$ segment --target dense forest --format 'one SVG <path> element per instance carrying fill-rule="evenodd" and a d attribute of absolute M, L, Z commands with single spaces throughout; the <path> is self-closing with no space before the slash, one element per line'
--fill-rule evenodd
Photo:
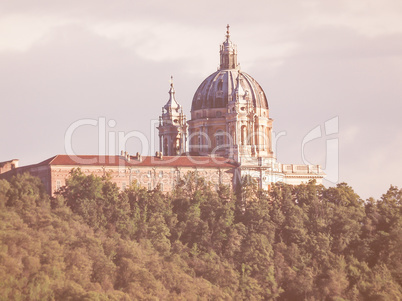
<path fill-rule="evenodd" d="M 269 192 L 258 190 L 251 179 L 244 179 L 244 185 L 236 192 L 224 186 L 216 188 L 194 174 L 189 174 L 185 181 L 180 182 L 172 193 L 164 194 L 158 189 L 149 191 L 134 184 L 122 192 L 106 177 L 86 176 L 76 168 L 55 198 L 49 198 L 39 179 L 26 174 L 16 176 L 9 181 L 0 179 L 0 300 L 337 300 L 402 300 L 402 250 L 401 211 L 402 191 L 393 186 L 378 200 L 370 199 L 363 201 L 345 182 L 329 189 L 314 183 L 297 186 L 275 184 Z"/>

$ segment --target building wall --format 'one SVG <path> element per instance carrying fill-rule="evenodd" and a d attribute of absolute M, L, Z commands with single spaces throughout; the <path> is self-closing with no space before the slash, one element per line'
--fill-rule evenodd
<path fill-rule="evenodd" d="M 238 167 L 232 166 L 214 166 L 202 167 L 195 162 L 190 166 L 171 166 L 145 165 L 122 165 L 118 166 L 110 165 L 101 166 L 97 165 L 70 165 L 40 164 L 22 167 L 14 169 L 0 175 L 0 177 L 8 179 L 18 173 L 28 172 L 34 176 L 39 177 L 43 182 L 48 193 L 52 195 L 61 187 L 66 184 L 66 180 L 70 175 L 71 169 L 79 167 L 84 174 L 88 175 L 92 174 L 99 177 L 109 174 L 111 178 L 112 182 L 116 183 L 119 189 L 123 190 L 128 187 L 133 183 L 137 183 L 140 187 L 151 190 L 155 188 L 159 185 L 162 191 L 167 193 L 173 190 L 179 179 L 187 181 L 189 172 L 196 172 L 198 176 L 202 177 L 207 181 L 217 186 L 220 184 L 228 185 L 233 187 L 241 184 L 243 176 L 247 175 L 256 180 L 260 188 L 267 190 L 271 187 L 272 183 L 281 182 L 292 185 L 296 185 L 307 183 L 311 180 L 315 179 L 321 185 L 324 175 L 318 165 L 305 165 L 283 164 L 277 163 L 274 158 L 256 158 L 255 160 L 248 161 Z"/>
<path fill-rule="evenodd" d="M 203 177 L 206 181 L 217 185 L 220 183 L 226 185 L 232 186 L 233 170 L 229 168 L 206 168 L 184 167 L 153 167 L 149 166 L 133 167 L 110 167 L 88 166 L 72 166 L 52 166 L 51 169 L 50 192 L 52 195 L 62 186 L 64 186 L 72 168 L 80 167 L 82 172 L 87 175 L 93 174 L 100 177 L 110 173 L 112 182 L 116 183 L 118 187 L 122 190 L 128 187 L 132 183 L 137 183 L 137 185 L 150 190 L 155 188 L 160 184 L 162 192 L 169 192 L 173 190 L 179 178 L 185 181 L 188 179 L 188 172 L 196 172 L 198 176 Z"/>

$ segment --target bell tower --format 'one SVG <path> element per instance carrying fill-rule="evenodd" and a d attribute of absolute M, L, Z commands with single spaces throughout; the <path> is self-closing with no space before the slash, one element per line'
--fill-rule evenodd
<path fill-rule="evenodd" d="M 159 118 L 159 125 L 157 128 L 159 131 L 159 137 L 160 151 L 163 155 L 168 156 L 178 156 L 186 152 L 187 132 L 187 127 L 186 116 L 184 115 L 182 106 L 178 104 L 175 98 L 175 92 L 173 84 L 173 77 L 171 77 L 169 93 L 169 99 L 165 106 L 162 107 L 162 114 Z"/>

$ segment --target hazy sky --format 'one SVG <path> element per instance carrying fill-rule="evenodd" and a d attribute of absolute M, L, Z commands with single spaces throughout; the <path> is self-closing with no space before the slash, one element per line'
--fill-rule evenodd
<path fill-rule="evenodd" d="M 170 75 L 174 76 L 176 98 L 184 107 L 188 117 L 194 92 L 203 79 L 215 71 L 219 62 L 219 45 L 224 39 L 227 22 L 231 25 L 231 39 L 238 47 L 238 58 L 242 70 L 253 76 L 262 86 L 267 96 L 276 134 L 285 133 L 277 141 L 277 157 L 279 162 L 302 164 L 302 141 L 307 134 L 320 125 L 324 136 L 304 145 L 305 157 L 309 163 L 326 165 L 326 142 L 330 139 L 339 139 L 339 180 L 349 183 L 362 198 L 379 197 L 392 184 L 402 187 L 402 0 L 354 1 L 287 0 L 283 1 L 98 1 L 53 1 L 0 1 L 0 71 L 1 130 L 0 162 L 18 157 L 21 165 L 36 163 L 57 154 L 65 153 L 65 134 L 70 125 L 82 119 L 113 120 L 106 128 L 106 134 L 112 138 L 120 131 L 126 134 L 137 130 L 150 138 L 151 119 L 157 119 L 168 97 Z M 86 125 L 74 131 L 72 145 L 75 152 L 81 154 L 98 154 L 98 127 Z M 339 132 L 325 137 L 325 121 L 338 117 Z M 134 153 L 142 149 L 138 139 L 132 138 L 127 144 L 127 151 Z"/>

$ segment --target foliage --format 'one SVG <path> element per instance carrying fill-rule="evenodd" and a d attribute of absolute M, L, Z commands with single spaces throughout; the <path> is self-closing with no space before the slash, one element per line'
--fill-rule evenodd
<path fill-rule="evenodd" d="M 0 300 L 217 300 L 402 300 L 402 250 L 401 211 L 402 191 L 393 186 L 378 201 L 371 199 L 363 202 L 350 186 L 344 183 L 328 188 L 311 183 L 294 187 L 282 184 L 274 185 L 270 192 L 260 191 L 251 179 L 245 179 L 243 186 L 235 193 L 225 186 L 215 188 L 194 173 L 179 183 L 171 194 L 164 194 L 158 189 L 149 191 L 134 184 L 122 192 L 107 177 L 85 176 L 79 169 L 75 169 L 57 196 L 53 199 L 47 195 L 39 179 L 26 175 L 19 175 L 8 181 L 0 179 Z"/>

